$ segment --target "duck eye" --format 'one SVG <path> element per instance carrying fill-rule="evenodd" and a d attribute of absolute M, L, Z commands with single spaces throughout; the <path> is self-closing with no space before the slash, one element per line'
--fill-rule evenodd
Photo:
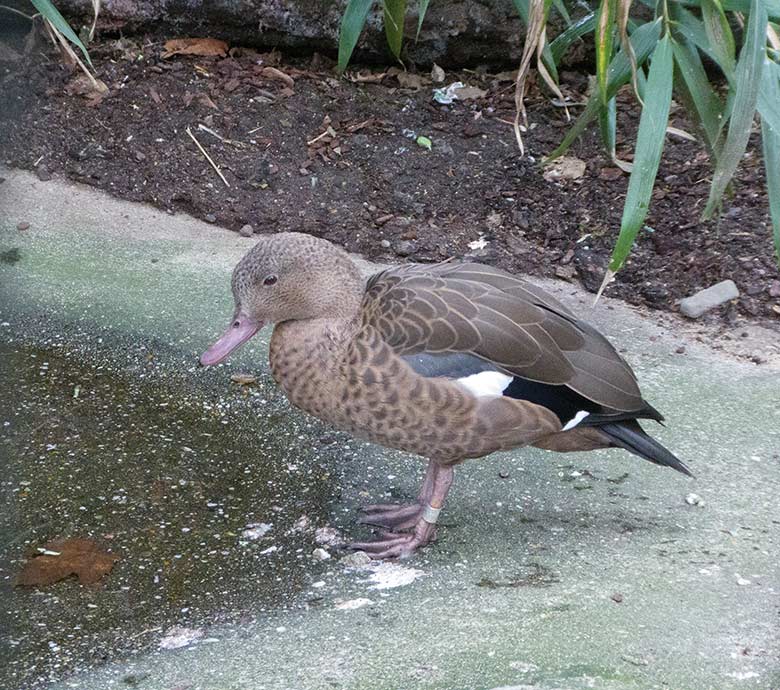
<path fill-rule="evenodd" d="M 270 286 L 276 284 L 278 279 L 277 276 L 273 275 L 269 275 L 262 281 L 264 286 Z"/>

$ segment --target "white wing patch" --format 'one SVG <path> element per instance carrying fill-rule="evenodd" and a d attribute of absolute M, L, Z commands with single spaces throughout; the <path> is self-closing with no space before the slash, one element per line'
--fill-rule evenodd
<path fill-rule="evenodd" d="M 512 381 L 514 377 L 495 371 L 486 371 L 456 379 L 455 380 L 477 397 L 500 396 Z"/>
<path fill-rule="evenodd" d="M 577 426 L 583 419 L 589 415 L 588 411 L 578 411 L 572 419 L 563 427 L 562 431 L 567 431 Z"/>

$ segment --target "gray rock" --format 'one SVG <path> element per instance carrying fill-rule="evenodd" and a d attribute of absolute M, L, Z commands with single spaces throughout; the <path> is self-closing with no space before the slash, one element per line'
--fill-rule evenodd
<path fill-rule="evenodd" d="M 346 1 L 326 2 L 319 0 L 289 0 L 285 2 L 249 2 L 245 0 L 192 0 L 184 4 L 166 0 L 103 0 L 99 19 L 108 25 L 119 22 L 125 35 L 152 28 L 167 36 L 215 36 L 235 45 L 263 48 L 337 50 L 339 29 Z M 418 40 L 406 40 L 404 52 L 413 63 L 431 65 L 434 61 L 450 65 L 519 62 L 523 45 L 519 37 L 524 35 L 524 28 L 512 3 L 504 0 L 454 0 L 450 2 L 430 3 Z M 390 58 L 383 29 L 381 4 L 377 3 L 369 14 L 366 29 L 361 35 L 355 53 L 356 62 L 366 58 L 385 60 Z M 91 4 L 80 0 L 57 0 L 57 9 L 76 22 L 89 21 Z M 551 20 L 552 28 L 548 33 L 551 39 L 565 26 L 555 15 Z M 405 25 L 417 26 L 417 3 L 407 13 Z M 571 10 L 577 6 L 572 0 L 564 0 Z M 174 61 L 170 67 L 183 66 L 182 62 Z"/>
<path fill-rule="evenodd" d="M 409 256 L 413 254 L 417 251 L 418 247 L 417 243 L 413 241 L 407 240 L 403 240 L 396 243 L 393 247 L 394 251 L 398 256 L 405 257 Z"/>
<path fill-rule="evenodd" d="M 735 284 L 732 280 L 725 280 L 680 301 L 680 311 L 686 316 L 693 319 L 698 318 L 708 311 L 723 304 L 739 297 L 739 291 Z"/>
<path fill-rule="evenodd" d="M 240 228 L 239 233 L 242 237 L 251 237 L 254 233 L 254 227 L 250 224 L 245 224 Z"/>
<path fill-rule="evenodd" d="M 339 559 L 339 561 L 345 568 L 360 568 L 364 567 L 372 562 L 370 557 L 363 551 L 355 551 L 348 554 Z"/>

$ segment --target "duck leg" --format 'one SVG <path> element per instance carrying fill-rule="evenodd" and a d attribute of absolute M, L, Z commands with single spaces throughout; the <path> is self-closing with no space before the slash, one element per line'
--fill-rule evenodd
<path fill-rule="evenodd" d="M 433 468 L 433 485 L 429 500 L 422 508 L 411 533 L 401 533 L 389 531 L 382 531 L 380 539 L 372 542 L 352 543 L 349 548 L 365 551 L 372 559 L 399 558 L 407 557 L 414 553 L 417 549 L 433 541 L 436 535 L 436 522 L 452 483 L 453 475 L 452 467 L 444 467 L 432 462 Z"/>
<path fill-rule="evenodd" d="M 359 518 L 359 523 L 381 527 L 387 530 L 394 530 L 401 531 L 410 529 L 415 526 L 424 506 L 428 503 L 433 490 L 436 465 L 433 461 L 429 461 L 424 481 L 415 503 L 405 505 L 393 504 L 377 504 L 364 506 L 360 509 L 364 514 Z"/>

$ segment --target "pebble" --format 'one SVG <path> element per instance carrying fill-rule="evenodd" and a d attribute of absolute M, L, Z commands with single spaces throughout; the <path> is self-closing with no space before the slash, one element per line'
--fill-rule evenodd
<path fill-rule="evenodd" d="M 25 231 L 29 229 L 30 227 L 30 223 L 28 222 L 21 222 L 17 224 L 17 230 L 21 231 Z"/>
<path fill-rule="evenodd" d="M 243 530 L 242 535 L 243 539 L 256 540 L 260 539 L 264 536 L 272 529 L 272 525 L 267 523 L 254 523 L 247 525 L 247 528 Z"/>
<path fill-rule="evenodd" d="M 689 493 L 685 498 L 685 502 L 689 505 L 703 507 L 705 504 L 702 498 L 697 494 L 693 493 Z"/>
<path fill-rule="evenodd" d="M 215 223 L 216 221 L 216 217 L 213 213 L 209 213 L 204 216 L 204 220 L 209 223 Z"/>
<path fill-rule="evenodd" d="M 732 280 L 725 280 L 716 284 L 680 301 L 680 311 L 686 316 L 693 319 L 698 318 L 708 311 L 723 304 L 739 297 L 739 291 Z"/>
<path fill-rule="evenodd" d="M 684 346 L 679 346 L 675 351 L 676 354 L 684 354 L 686 351 L 686 347 Z"/>
<path fill-rule="evenodd" d="M 403 240 L 396 243 L 393 247 L 395 253 L 399 256 L 405 257 L 414 254 L 417 250 L 417 243 L 413 241 L 409 240 Z"/>
<path fill-rule="evenodd" d="M 353 568 L 359 568 L 367 566 L 372 562 L 370 557 L 363 551 L 355 551 L 348 554 L 339 559 L 339 561 L 344 567 Z"/>
<path fill-rule="evenodd" d="M 44 182 L 48 181 L 52 179 L 52 175 L 46 166 L 42 165 L 36 168 L 36 174 L 39 180 Z"/>
<path fill-rule="evenodd" d="M 390 241 L 384 239 L 380 241 L 380 245 L 384 248 L 386 249 L 391 247 L 391 245 Z"/>
<path fill-rule="evenodd" d="M 142 152 L 140 151 L 136 151 L 134 155 L 137 162 L 142 162 L 146 159 L 146 155 Z"/>
<path fill-rule="evenodd" d="M 254 227 L 250 224 L 245 224 L 240 228 L 239 233 L 242 237 L 252 237 L 254 233 Z"/>
<path fill-rule="evenodd" d="M 324 548 L 319 547 L 313 550 L 312 555 L 316 560 L 322 561 L 327 560 L 331 558 L 331 554 Z"/>
<path fill-rule="evenodd" d="M 614 592 L 611 596 L 610 598 L 616 603 L 622 603 L 624 599 L 624 597 L 622 593 L 618 592 Z"/>
<path fill-rule="evenodd" d="M 346 542 L 338 530 L 329 526 L 328 526 L 318 528 L 315 532 L 315 541 L 321 545 L 327 545 L 333 547 L 338 547 L 343 546 Z"/>

